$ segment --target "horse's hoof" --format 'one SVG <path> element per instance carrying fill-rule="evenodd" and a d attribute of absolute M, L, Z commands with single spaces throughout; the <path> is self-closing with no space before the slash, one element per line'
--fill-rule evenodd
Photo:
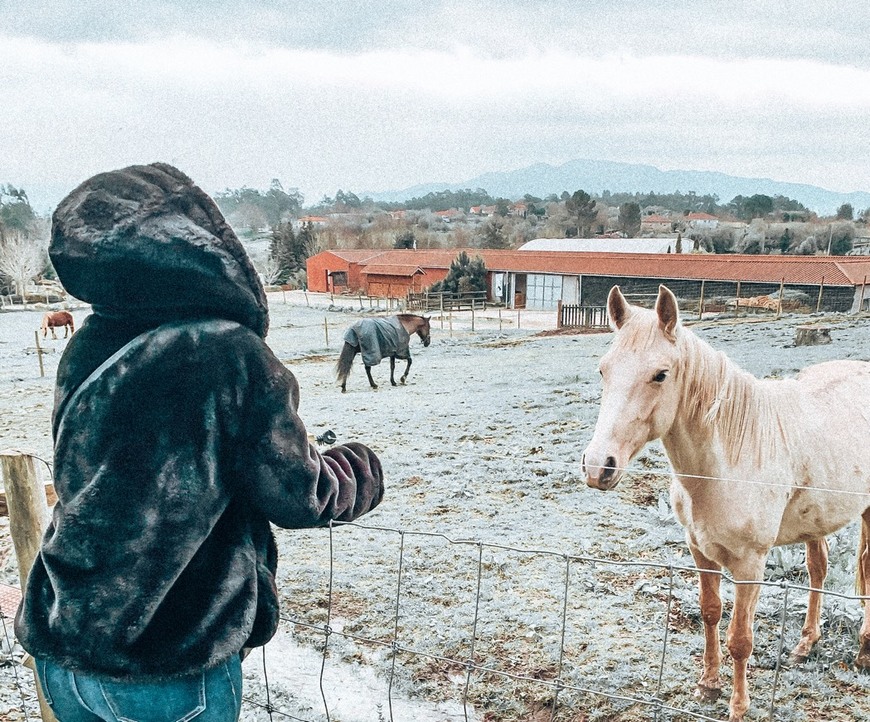
<path fill-rule="evenodd" d="M 406 381 L 405 377 L 402 377 L 400 380 L 401 384 L 404 385 L 405 385 Z"/>
<path fill-rule="evenodd" d="M 696 686 L 695 695 L 696 698 L 705 702 L 715 702 L 721 695 L 722 691 L 721 686 L 712 686 L 700 683 Z"/>
<path fill-rule="evenodd" d="M 797 666 L 802 665 L 808 660 L 808 655 L 793 651 L 789 656 L 787 662 L 787 666 Z"/>

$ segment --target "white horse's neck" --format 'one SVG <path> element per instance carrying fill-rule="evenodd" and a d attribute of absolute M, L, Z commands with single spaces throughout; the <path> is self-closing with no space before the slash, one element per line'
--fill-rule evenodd
<path fill-rule="evenodd" d="M 737 366 L 725 354 L 715 350 L 688 330 L 682 329 L 679 340 L 681 361 L 680 371 L 681 399 L 674 423 L 662 440 L 675 471 L 680 475 L 721 476 L 742 462 L 750 461 L 760 465 L 773 448 L 776 435 L 782 431 L 781 414 L 771 397 L 770 384 L 763 382 Z"/>

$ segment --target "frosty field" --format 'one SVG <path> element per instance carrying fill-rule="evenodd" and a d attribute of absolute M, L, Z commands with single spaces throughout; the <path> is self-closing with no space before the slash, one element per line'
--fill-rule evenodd
<path fill-rule="evenodd" d="M 692 698 L 703 642 L 694 575 L 681 530 L 669 509 L 667 462 L 659 445 L 645 449 L 620 487 L 608 493 L 589 490 L 580 478 L 579 458 L 593 431 L 600 387 L 596 366 L 611 334 L 545 335 L 555 316 L 526 312 L 518 330 L 515 311 L 478 316 L 472 332 L 469 316 L 433 320 L 430 348 L 412 338 L 413 364 L 407 386 L 390 387 L 388 362 L 372 369 L 380 390 L 370 390 L 358 359 L 343 395 L 332 376 L 343 332 L 362 312 L 358 304 L 292 294 L 272 293 L 269 344 L 300 381 L 302 418 L 311 434 L 333 429 L 339 442 L 358 440 L 377 450 L 385 469 L 387 492 L 383 505 L 354 525 L 307 531 L 275 530 L 280 549 L 279 584 L 285 621 L 266 655 L 273 719 L 326 720 L 320 686 L 326 623 L 329 630 L 323 687 L 331 721 L 406 720 L 410 722 L 550 720 L 557 679 L 563 680 L 555 720 L 654 720 L 655 705 L 625 699 L 660 700 L 659 719 L 727 718 L 727 696 L 711 704 Z M 851 670 L 861 614 L 859 602 L 826 597 L 822 640 L 806 665 L 781 670 L 775 700 L 775 720 L 870 720 L 867 679 Z M 47 339 L 43 379 L 33 350 L 42 310 L 0 312 L 0 448 L 18 448 L 49 460 L 53 376 L 65 341 Z M 870 359 L 870 317 L 828 316 L 833 344 L 793 347 L 795 329 L 806 316 L 746 320 L 720 319 L 693 324 L 695 332 L 758 377 L 788 377 L 810 363 L 839 358 Z M 783 589 L 762 590 L 750 678 L 753 704 L 748 720 L 768 719 L 783 617 Z M 0 719 L 24 720 L 20 685 L 31 699 L 32 676 L 14 663 L 19 651 L 5 648 L 0 675 Z M 831 538 L 831 567 L 827 588 L 852 594 L 858 529 L 854 523 Z M 244 720 L 269 720 L 260 651 L 247 658 Z M 787 547 L 770 555 L 768 579 L 806 585 L 802 547 Z M 785 653 L 798 639 L 807 594 L 791 589 L 785 609 Z M 6 518 L 0 525 L 0 582 L 18 584 Z M 89 311 L 74 309 L 77 326 Z"/>

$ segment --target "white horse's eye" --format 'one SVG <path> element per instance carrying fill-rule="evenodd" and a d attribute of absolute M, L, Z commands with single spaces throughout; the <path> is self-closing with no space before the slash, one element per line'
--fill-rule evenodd
<path fill-rule="evenodd" d="M 667 377 L 667 371 L 662 370 L 655 375 L 652 380 L 657 383 L 663 383 Z"/>

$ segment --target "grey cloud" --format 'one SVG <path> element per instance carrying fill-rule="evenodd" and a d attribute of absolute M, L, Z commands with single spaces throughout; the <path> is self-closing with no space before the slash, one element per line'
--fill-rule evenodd
<path fill-rule="evenodd" d="M 538 4 L 520 0 L 483 1 L 361 0 L 315 4 L 298 0 L 259 2 L 252 0 L 193 0 L 172 3 L 154 0 L 123 4 L 102 0 L 61 1 L 33 0 L 21 4 L 0 3 L 0 28 L 13 35 L 33 35 L 52 42 L 105 41 L 134 41 L 179 32 L 215 39 L 246 39 L 289 47 L 347 52 L 407 47 L 435 50 L 463 44 L 487 55 L 508 56 L 532 49 L 543 51 L 555 48 L 577 54 L 684 54 L 719 57 L 811 58 L 836 63 L 870 67 L 870 50 L 853 4 L 770 0 L 738 0 L 729 4 L 704 0 L 679 5 L 663 0 L 657 4 L 635 0 L 552 0 Z"/>

